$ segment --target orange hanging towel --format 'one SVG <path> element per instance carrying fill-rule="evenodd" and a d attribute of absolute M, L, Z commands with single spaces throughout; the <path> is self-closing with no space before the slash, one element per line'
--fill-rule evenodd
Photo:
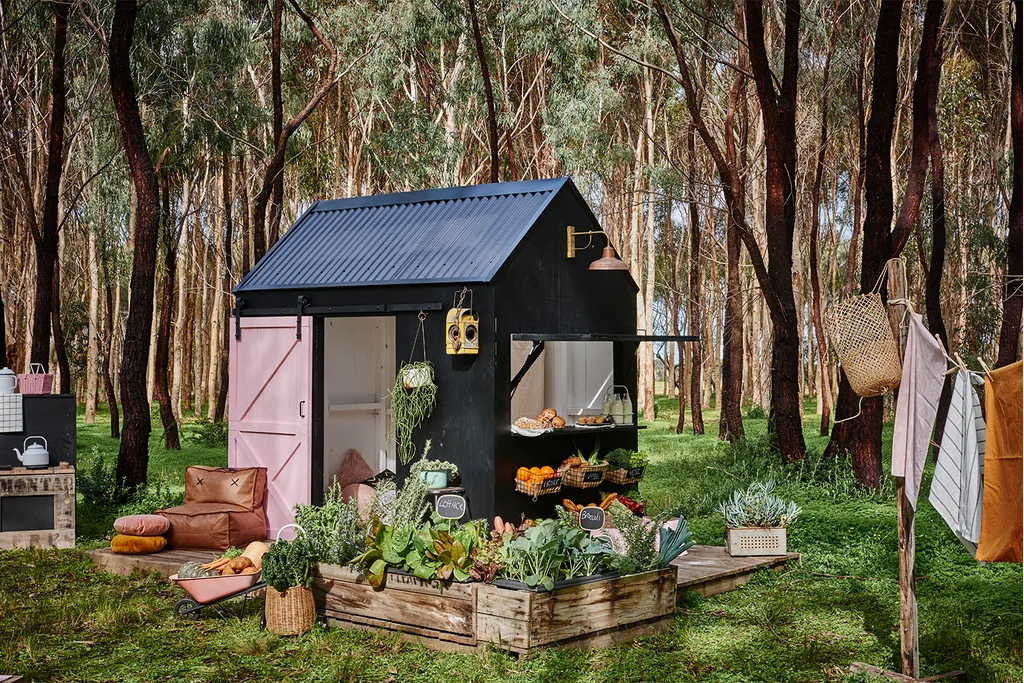
<path fill-rule="evenodd" d="M 1024 423 L 1022 419 L 1022 372 L 1024 364 L 1018 362 L 986 374 L 985 397 L 987 436 L 984 475 L 984 487 L 981 535 L 975 560 L 994 562 L 1022 562 L 1022 534 L 1024 530 L 1022 519 L 1022 443 L 1024 439 Z"/>

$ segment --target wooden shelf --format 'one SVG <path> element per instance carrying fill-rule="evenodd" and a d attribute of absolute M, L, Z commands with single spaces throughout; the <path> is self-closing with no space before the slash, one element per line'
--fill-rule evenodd
<path fill-rule="evenodd" d="M 383 410 L 384 404 L 380 402 L 375 403 L 362 403 L 340 404 L 331 404 L 327 407 L 329 412 L 369 412 Z"/>
<path fill-rule="evenodd" d="M 568 426 L 548 432 L 535 437 L 527 436 L 512 432 L 512 436 L 526 439 L 552 437 L 558 436 L 571 435 L 594 434 L 599 436 L 601 433 L 632 431 L 642 430 L 648 428 L 644 425 L 615 425 L 611 427 L 591 428 L 584 428 L 572 426 Z"/>

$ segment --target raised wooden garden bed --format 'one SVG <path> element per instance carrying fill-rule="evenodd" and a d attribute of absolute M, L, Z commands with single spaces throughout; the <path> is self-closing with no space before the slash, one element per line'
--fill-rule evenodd
<path fill-rule="evenodd" d="M 471 650 L 491 644 L 522 654 L 535 648 L 557 646 L 602 646 L 665 630 L 671 626 L 676 602 L 676 571 L 674 567 L 636 575 L 613 578 L 544 592 L 513 590 L 480 583 L 441 585 L 398 574 L 389 574 L 384 591 L 375 591 L 360 573 L 349 568 L 321 564 L 312 587 L 318 608 L 330 624 L 346 627 L 395 631 L 435 649 Z"/>

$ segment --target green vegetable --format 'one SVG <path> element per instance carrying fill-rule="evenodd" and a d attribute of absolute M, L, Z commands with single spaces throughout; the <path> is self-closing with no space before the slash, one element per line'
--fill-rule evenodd
<path fill-rule="evenodd" d="M 232 559 L 239 557 L 243 554 L 243 550 L 239 548 L 235 547 L 231 547 L 220 557 Z"/>
<path fill-rule="evenodd" d="M 389 566 L 400 567 L 404 564 L 406 555 L 415 531 L 412 525 L 407 524 L 398 529 L 386 525 L 378 518 L 374 518 L 366 537 L 366 551 L 352 560 L 352 564 L 359 566 L 373 588 L 382 589 L 386 579 L 386 571 Z"/>
<path fill-rule="evenodd" d="M 213 576 L 218 576 L 219 572 L 203 569 L 199 563 L 194 561 L 190 561 L 183 564 L 177 572 L 177 576 L 182 579 L 191 578 L 201 578 Z"/>
<path fill-rule="evenodd" d="M 674 530 L 662 526 L 659 531 L 659 568 L 666 567 L 683 552 L 694 545 L 686 520 L 680 516 Z"/>
<path fill-rule="evenodd" d="M 342 488 L 335 479 L 325 497 L 323 504 L 318 506 L 300 504 L 295 506 L 295 522 L 306 531 L 306 535 L 316 549 L 320 562 L 344 565 L 365 550 L 365 540 L 368 524 L 365 518 L 359 514 L 358 500 L 354 497 L 345 503 L 342 493 Z"/>
<path fill-rule="evenodd" d="M 308 588 L 313 580 L 313 575 L 318 559 L 317 551 L 305 535 L 300 534 L 294 542 L 278 541 L 272 544 L 270 550 L 262 557 L 262 580 L 280 592 L 298 586 Z"/>

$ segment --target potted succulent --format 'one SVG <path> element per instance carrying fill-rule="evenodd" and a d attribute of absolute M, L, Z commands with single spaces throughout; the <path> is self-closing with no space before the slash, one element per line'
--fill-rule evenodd
<path fill-rule="evenodd" d="M 267 630 L 277 635 L 299 635 L 311 629 L 315 619 L 315 606 L 311 586 L 319 556 L 314 546 L 303 533 L 291 542 L 278 539 L 262 557 L 262 579 L 267 585 L 265 616 Z"/>
<path fill-rule="evenodd" d="M 439 489 L 447 487 L 450 481 L 458 475 L 458 466 L 448 461 L 426 459 L 431 447 L 431 442 L 428 438 L 425 442 L 421 458 L 410 467 L 410 475 L 418 478 L 425 483 L 428 489 Z"/>
<path fill-rule="evenodd" d="M 731 556 L 765 556 L 786 554 L 787 527 L 795 521 L 802 509 L 794 503 L 785 501 L 773 493 L 775 486 L 773 481 L 752 483 L 746 490 L 735 490 L 731 497 L 722 502 L 717 509 L 723 518 L 726 528 L 726 549 Z"/>

